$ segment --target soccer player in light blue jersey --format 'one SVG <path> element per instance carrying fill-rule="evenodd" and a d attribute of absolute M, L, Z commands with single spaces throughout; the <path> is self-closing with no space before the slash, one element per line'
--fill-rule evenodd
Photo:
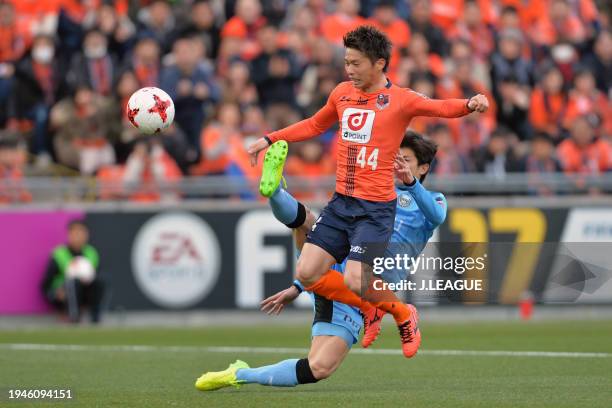
<path fill-rule="evenodd" d="M 245 362 L 238 360 L 223 371 L 204 373 L 196 382 L 196 388 L 203 391 L 211 391 L 232 385 L 238 387 L 242 384 L 255 383 L 263 385 L 291 387 L 300 384 L 314 383 L 330 376 L 340 365 L 358 338 L 360 329 L 364 326 L 363 346 L 368 347 L 378 336 L 383 315 L 380 309 L 373 308 L 374 313 L 369 316 L 363 315 L 358 308 L 330 300 L 308 292 L 313 302 L 314 315 L 311 347 L 307 358 L 286 360 L 270 365 L 251 369 Z M 385 257 L 395 257 L 398 247 L 410 258 L 419 255 L 437 227 L 446 219 L 446 200 L 442 194 L 428 191 L 422 185 L 436 153 L 436 147 L 434 143 L 413 131 L 408 131 L 401 145 L 394 169 L 399 182 L 397 189 L 397 208 L 393 236 Z M 269 202 L 276 218 L 293 230 L 296 249 L 300 250 L 316 220 L 311 212 L 279 185 Z M 269 314 L 278 314 L 304 290 L 297 279 L 290 287 L 262 301 L 262 310 Z M 384 281 L 396 283 L 406 278 L 407 269 L 384 271 L 381 276 Z M 333 269 L 343 272 L 343 265 L 335 264 Z"/>

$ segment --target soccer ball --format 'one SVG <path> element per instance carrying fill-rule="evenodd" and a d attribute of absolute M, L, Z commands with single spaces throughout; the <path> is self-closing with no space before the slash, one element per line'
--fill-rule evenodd
<path fill-rule="evenodd" d="M 172 124 L 175 113 L 174 103 L 168 94 L 159 88 L 153 87 L 146 87 L 138 90 L 131 96 L 126 107 L 127 111 L 127 116 L 131 124 L 135 127 L 142 133 L 148 135 L 158 133 L 167 128 Z"/>

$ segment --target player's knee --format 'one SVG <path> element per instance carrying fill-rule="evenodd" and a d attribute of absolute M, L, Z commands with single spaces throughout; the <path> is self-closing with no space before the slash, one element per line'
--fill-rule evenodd
<path fill-rule="evenodd" d="M 314 377 L 318 380 L 322 380 L 327 378 L 332 375 L 336 368 L 334 363 L 332 362 L 318 359 L 309 360 L 311 370 Z"/>
<path fill-rule="evenodd" d="M 301 256 L 298 260 L 296 267 L 296 278 L 305 286 L 310 286 L 316 282 L 316 273 L 315 269 L 312 264 L 311 264 L 306 260 L 304 260 Z"/>

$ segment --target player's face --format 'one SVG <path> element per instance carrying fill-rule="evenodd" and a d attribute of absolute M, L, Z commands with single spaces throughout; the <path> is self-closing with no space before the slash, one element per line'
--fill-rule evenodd
<path fill-rule="evenodd" d="M 356 88 L 361 89 L 366 89 L 378 79 L 384 66 L 384 59 L 380 59 L 374 63 L 364 54 L 360 51 L 347 47 L 345 55 L 345 68 L 348 76 Z"/>
<path fill-rule="evenodd" d="M 429 164 L 423 164 L 419 165 L 418 161 L 415 154 L 413 150 L 409 148 L 400 148 L 400 155 L 406 160 L 409 165 L 412 174 L 415 178 L 420 179 L 420 177 L 428 172 L 429 168 Z"/>

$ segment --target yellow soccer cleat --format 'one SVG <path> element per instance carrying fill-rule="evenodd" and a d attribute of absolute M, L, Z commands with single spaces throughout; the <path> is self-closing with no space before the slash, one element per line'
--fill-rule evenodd
<path fill-rule="evenodd" d="M 288 151 L 288 145 L 286 141 L 281 140 L 272 144 L 266 151 L 259 188 L 261 194 L 265 197 L 269 197 L 273 195 L 283 179 L 282 175 L 284 166 Z"/>
<path fill-rule="evenodd" d="M 238 369 L 250 368 L 246 362 L 237 359 L 234 363 L 230 364 L 228 368 L 225 370 L 217 372 L 209 372 L 205 373 L 196 380 L 195 385 L 196 388 L 201 391 L 214 391 L 225 387 L 232 386 L 239 388 L 242 382 L 236 379 L 236 373 Z"/>

